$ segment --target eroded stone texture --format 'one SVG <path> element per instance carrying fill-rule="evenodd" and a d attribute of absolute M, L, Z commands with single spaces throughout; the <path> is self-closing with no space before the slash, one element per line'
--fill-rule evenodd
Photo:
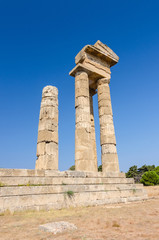
<path fill-rule="evenodd" d="M 74 224 L 67 222 L 62 221 L 58 222 L 53 222 L 45 224 L 39 226 L 39 229 L 44 231 L 53 233 L 54 234 L 65 232 L 65 231 L 76 230 L 77 228 Z"/>
<path fill-rule="evenodd" d="M 36 169 L 47 169 L 58 170 L 58 91 L 56 87 L 51 86 L 47 86 L 43 89 L 42 96 L 41 107 L 40 111 L 39 122 L 38 134 L 37 147 L 37 152 Z"/>

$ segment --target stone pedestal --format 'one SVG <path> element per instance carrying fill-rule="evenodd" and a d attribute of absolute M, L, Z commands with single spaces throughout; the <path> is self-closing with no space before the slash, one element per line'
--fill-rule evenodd
<path fill-rule="evenodd" d="M 43 89 L 42 96 L 41 107 L 40 111 L 39 124 L 38 133 L 37 148 L 37 152 L 36 169 L 45 169 L 58 170 L 58 91 L 56 87 L 51 86 L 47 86 Z"/>
<path fill-rule="evenodd" d="M 113 119 L 112 109 L 111 102 L 109 84 L 110 80 L 105 78 L 101 78 L 103 79 L 99 79 L 97 83 L 98 97 L 99 120 L 100 122 L 100 139 L 101 149 L 102 167 L 102 171 L 105 172 L 119 172 L 119 168 L 118 159 L 116 148 L 116 141 L 114 128 Z"/>

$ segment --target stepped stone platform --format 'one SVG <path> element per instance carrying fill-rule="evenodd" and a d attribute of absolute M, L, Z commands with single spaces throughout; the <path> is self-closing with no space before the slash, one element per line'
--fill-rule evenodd
<path fill-rule="evenodd" d="M 61 171 L 47 170 L 38 170 L 16 169 L 0 169 L 0 213 L 10 209 L 11 212 L 25 210 L 39 210 L 43 209 L 48 210 L 52 208 L 58 209 L 63 208 L 81 206 L 89 206 L 94 205 L 115 203 L 137 201 L 147 199 L 147 194 L 144 189 L 142 184 L 134 184 L 134 179 L 126 178 L 124 173 L 113 173 L 91 172 L 69 171 L 59 172 Z"/>

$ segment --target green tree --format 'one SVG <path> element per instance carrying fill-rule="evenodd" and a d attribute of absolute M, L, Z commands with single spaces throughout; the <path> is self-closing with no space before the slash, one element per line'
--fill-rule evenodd
<path fill-rule="evenodd" d="M 154 171 L 147 171 L 149 172 L 145 172 L 142 176 L 141 180 L 139 181 L 142 183 L 146 186 L 151 186 L 159 184 L 159 175 Z"/>
<path fill-rule="evenodd" d="M 157 166 L 154 171 L 159 175 L 159 166 Z"/>
<path fill-rule="evenodd" d="M 148 171 L 154 171 L 155 169 L 155 165 L 143 165 L 142 167 L 138 168 L 138 172 L 140 173 L 144 173 Z"/>
<path fill-rule="evenodd" d="M 140 183 L 140 181 L 142 177 L 142 175 L 146 172 L 151 171 L 155 171 L 155 165 L 143 165 L 142 167 L 138 168 L 137 167 L 135 164 L 134 166 L 130 167 L 128 172 L 126 173 L 126 177 L 129 178 L 134 178 L 135 182 L 136 183 Z"/>
<path fill-rule="evenodd" d="M 129 178 L 135 178 L 133 177 L 137 176 L 138 172 L 137 166 L 135 165 L 131 167 L 130 167 L 127 173 L 126 172 L 126 177 Z"/>

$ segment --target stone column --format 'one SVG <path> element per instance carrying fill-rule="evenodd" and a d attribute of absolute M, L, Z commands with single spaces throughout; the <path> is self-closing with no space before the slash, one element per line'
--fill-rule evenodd
<path fill-rule="evenodd" d="M 45 169 L 58 170 L 58 89 L 55 87 L 51 86 L 47 86 L 43 88 L 41 105 L 39 121 L 38 135 L 37 148 L 37 152 L 36 169 Z"/>
<path fill-rule="evenodd" d="M 96 142 L 95 129 L 94 117 L 93 104 L 93 96 L 96 92 L 94 91 L 96 90 L 90 89 L 90 112 L 91 128 L 91 136 L 92 146 L 93 152 L 92 150 L 93 155 L 92 159 L 93 171 L 97 171 L 96 172 L 98 171 L 97 158 Z"/>
<path fill-rule="evenodd" d="M 105 78 L 101 78 L 103 79 L 99 79 L 97 83 L 98 97 L 99 118 L 100 124 L 100 139 L 101 149 L 102 167 L 102 171 L 105 172 L 119 172 L 119 168 L 118 157 L 116 147 L 116 141 L 114 128 L 113 119 L 112 108 L 111 104 L 110 91 L 109 86 L 110 80 Z"/>
<path fill-rule="evenodd" d="M 92 154 L 91 133 L 91 128 L 90 113 L 90 109 L 89 88 L 89 81 L 87 73 L 83 71 L 79 72 L 77 72 L 75 76 L 75 102 L 76 116 L 75 137 L 75 170 L 80 171 L 92 171 L 93 167 L 92 166 Z"/>

